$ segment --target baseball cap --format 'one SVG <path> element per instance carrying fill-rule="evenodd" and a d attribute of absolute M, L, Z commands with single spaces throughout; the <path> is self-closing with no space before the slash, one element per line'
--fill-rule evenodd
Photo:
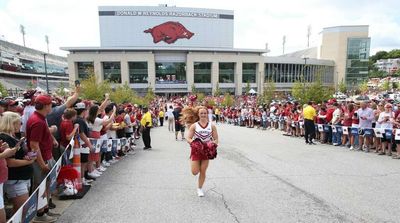
<path fill-rule="evenodd" d="M 81 102 L 80 102 L 76 104 L 75 103 L 74 109 L 77 110 L 85 110 L 86 108 L 86 107 L 85 103 Z"/>
<path fill-rule="evenodd" d="M 45 105 L 52 104 L 52 98 L 48 95 L 40 95 L 35 98 L 35 103 L 37 104 L 41 104 Z"/>

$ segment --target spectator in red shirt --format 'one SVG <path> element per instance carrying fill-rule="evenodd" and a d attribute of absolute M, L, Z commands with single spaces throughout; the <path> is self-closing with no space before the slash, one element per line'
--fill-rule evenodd
<path fill-rule="evenodd" d="M 76 123 L 74 127 L 73 121 L 74 122 L 77 116 L 77 114 L 76 110 L 75 110 L 71 108 L 65 110 L 63 116 L 62 121 L 60 125 L 60 135 L 61 139 L 60 141 L 62 153 L 68 145 L 71 139 L 72 139 L 76 132 L 79 127 L 78 123 L 77 125 Z"/>
<path fill-rule="evenodd" d="M 35 107 L 36 111 L 32 114 L 27 123 L 26 133 L 27 143 L 29 150 L 37 153 L 37 157 L 36 161 L 33 165 L 34 171 L 34 186 L 37 187 L 45 178 L 47 174 L 55 164 L 55 160 L 53 159 L 52 152 L 53 146 L 58 146 L 58 143 L 55 139 L 50 132 L 50 130 L 45 118 L 52 110 L 52 100 L 50 96 L 46 95 L 41 95 L 35 98 Z M 34 220 L 35 221 L 53 222 L 57 220 L 57 218 L 47 215 L 48 211 L 48 207 L 47 205 L 43 208 L 37 211 L 37 215 Z M 48 199 L 51 195 L 46 192 L 50 196 L 46 196 Z"/>

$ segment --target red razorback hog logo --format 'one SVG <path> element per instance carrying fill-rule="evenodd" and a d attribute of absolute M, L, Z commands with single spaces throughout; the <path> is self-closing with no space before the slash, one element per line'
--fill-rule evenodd
<path fill-rule="evenodd" d="M 153 40 L 154 43 L 159 43 L 157 42 L 163 41 L 169 44 L 173 43 L 177 40 L 183 38 L 185 38 L 190 39 L 194 34 L 185 28 L 181 23 L 169 21 L 156 26 L 155 26 L 144 31 L 144 33 L 151 33 Z"/>

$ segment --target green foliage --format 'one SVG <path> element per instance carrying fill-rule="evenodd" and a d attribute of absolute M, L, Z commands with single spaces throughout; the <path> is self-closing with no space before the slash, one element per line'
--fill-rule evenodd
<path fill-rule="evenodd" d="M 339 82 L 338 90 L 343 93 L 346 93 L 347 91 L 347 87 L 343 79 L 342 79 L 340 83 Z"/>
<path fill-rule="evenodd" d="M 6 88 L 4 87 L 2 83 L 0 83 L 0 92 L 2 97 L 4 97 L 8 96 L 8 92 Z"/>
<path fill-rule="evenodd" d="M 274 96 L 276 89 L 275 83 L 271 80 L 269 80 L 264 84 L 264 88 L 262 98 L 262 103 L 271 103 L 274 98 Z"/>
<path fill-rule="evenodd" d="M 361 92 L 359 93 L 365 94 L 368 90 L 368 85 L 367 81 L 365 81 L 359 85 L 358 90 Z"/>
<path fill-rule="evenodd" d="M 144 98 L 144 102 L 146 103 L 147 106 L 153 99 L 154 101 L 155 95 L 155 94 L 152 87 L 150 85 L 147 89 L 147 92 Z"/>
<path fill-rule="evenodd" d="M 192 94 L 196 94 L 197 90 L 194 83 L 193 85 L 192 83 L 191 88 L 191 92 Z"/>
<path fill-rule="evenodd" d="M 370 70 L 369 69 L 368 76 L 370 78 L 382 78 L 388 76 L 388 73 L 385 71 L 374 69 Z"/>
<path fill-rule="evenodd" d="M 392 82 L 392 88 L 395 89 L 399 89 L 399 83 L 397 82 Z"/>
<path fill-rule="evenodd" d="M 315 81 L 314 82 L 305 84 L 298 81 L 293 85 L 292 90 L 292 95 L 295 99 L 299 100 L 301 104 L 305 104 L 309 101 L 314 101 L 318 103 L 319 103 L 332 97 L 332 96 L 334 92 L 334 88 L 328 87 L 322 85 L 321 75 L 318 75 Z"/>
<path fill-rule="evenodd" d="M 32 81 L 28 81 L 27 86 L 26 86 L 28 90 L 30 90 L 34 88 L 33 82 Z"/>
<path fill-rule="evenodd" d="M 198 93 L 196 94 L 197 98 L 197 101 L 202 102 L 204 100 L 205 96 L 205 94 L 203 93 Z"/>
<path fill-rule="evenodd" d="M 125 82 L 124 85 L 121 85 L 116 88 L 110 95 L 111 102 L 112 101 L 118 103 L 116 104 L 129 103 L 136 103 L 139 97 L 137 95 L 129 86 L 127 82 Z"/>
<path fill-rule="evenodd" d="M 211 98 L 210 98 L 206 101 L 206 105 L 211 106 L 215 106 L 216 105 L 215 101 Z"/>
<path fill-rule="evenodd" d="M 233 105 L 234 104 L 234 100 L 233 95 L 232 97 L 229 93 L 225 93 L 224 96 L 224 98 L 221 104 L 221 105 L 225 107 L 229 107 Z"/>
<path fill-rule="evenodd" d="M 383 59 L 387 59 L 400 58 L 400 49 L 394 49 L 388 52 L 386 51 L 378 51 L 375 55 L 371 56 L 370 55 L 370 60 L 374 62 L 374 63 L 378 60 Z"/>
<path fill-rule="evenodd" d="M 57 90 L 56 89 L 56 93 L 59 97 L 60 96 L 64 97 L 68 95 L 66 91 L 65 90 L 65 86 L 63 82 L 60 82 L 60 83 Z"/>
<path fill-rule="evenodd" d="M 245 91 L 245 93 L 246 95 L 250 93 L 249 92 L 251 89 L 249 79 L 246 84 Z"/>
<path fill-rule="evenodd" d="M 385 91 L 389 91 L 391 86 L 390 83 L 389 79 L 388 80 L 387 78 L 381 86 L 381 90 Z"/>
<path fill-rule="evenodd" d="M 81 81 L 82 93 L 82 97 L 86 99 L 93 100 L 100 102 L 104 100 L 104 95 L 107 93 L 111 93 L 112 91 L 111 84 L 107 81 L 99 82 L 93 72 L 89 72 L 89 76 L 85 79 Z"/>
<path fill-rule="evenodd" d="M 216 86 L 215 93 L 214 91 L 214 96 L 220 96 L 221 95 L 221 91 L 219 87 L 219 83 L 217 83 Z"/>
<path fill-rule="evenodd" d="M 304 84 L 299 81 L 297 81 L 293 84 L 292 91 L 292 95 L 293 97 L 301 102 L 301 104 L 307 103 L 307 99 L 305 97 L 305 89 L 306 91 Z"/>

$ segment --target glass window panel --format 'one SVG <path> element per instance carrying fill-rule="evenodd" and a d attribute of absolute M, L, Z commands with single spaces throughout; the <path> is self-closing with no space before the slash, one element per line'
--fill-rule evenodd
<path fill-rule="evenodd" d="M 148 83 L 148 66 L 147 62 L 128 62 L 129 72 L 129 82 L 132 83 Z"/>
<path fill-rule="evenodd" d="M 104 62 L 102 63 L 103 67 L 103 74 L 104 80 L 108 80 L 113 83 L 121 83 L 121 67 L 120 62 Z"/>

